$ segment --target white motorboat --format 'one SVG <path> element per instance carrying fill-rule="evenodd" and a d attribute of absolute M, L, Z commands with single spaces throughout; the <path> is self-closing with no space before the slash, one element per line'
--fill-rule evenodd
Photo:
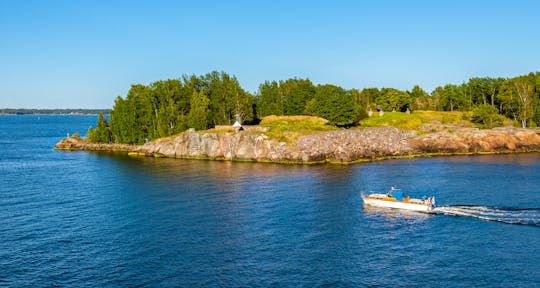
<path fill-rule="evenodd" d="M 393 187 L 385 194 L 373 193 L 375 194 L 362 194 L 362 199 L 365 205 L 390 208 L 401 209 L 424 212 L 428 212 L 432 211 L 435 206 L 435 198 L 425 196 L 421 199 L 412 198 L 404 193 L 399 189 Z"/>

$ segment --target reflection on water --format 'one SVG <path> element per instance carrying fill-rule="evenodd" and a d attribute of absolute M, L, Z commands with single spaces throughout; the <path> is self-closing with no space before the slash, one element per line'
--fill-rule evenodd
<path fill-rule="evenodd" d="M 517 153 L 503 154 L 481 155 L 460 156 L 444 157 L 445 161 L 452 162 L 460 162 L 479 163 L 483 163 L 496 165 L 507 164 L 515 165 L 518 164 L 522 166 L 531 166 L 537 164 L 540 156 L 540 153 L 532 152 L 534 153 Z"/>
<path fill-rule="evenodd" d="M 406 220 L 421 221 L 426 220 L 433 216 L 429 213 L 408 210 L 400 209 L 395 209 L 379 207 L 372 206 L 368 205 L 363 205 L 364 212 L 375 217 L 384 217 L 390 220 L 398 220 L 396 221 Z"/>

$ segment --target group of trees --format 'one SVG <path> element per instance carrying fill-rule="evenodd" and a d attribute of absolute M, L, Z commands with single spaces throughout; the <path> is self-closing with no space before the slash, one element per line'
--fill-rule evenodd
<path fill-rule="evenodd" d="M 418 86 L 414 86 L 411 91 L 402 91 L 391 88 L 365 88 L 358 95 L 357 102 L 363 107 L 388 111 L 423 110 L 446 111 L 473 111 L 473 116 L 472 120 L 486 127 L 501 126 L 505 117 L 513 120 L 523 127 L 527 127 L 540 125 L 540 73 L 536 72 L 512 78 L 472 78 L 468 81 L 459 85 L 449 84 L 435 88 L 432 92 L 428 93 Z"/>
<path fill-rule="evenodd" d="M 507 79 L 503 78 L 472 78 L 466 83 L 459 85 L 448 84 L 443 87 L 437 87 L 430 95 L 426 95 L 420 98 L 418 104 L 419 109 L 426 109 L 446 111 L 473 111 L 477 118 L 485 121 L 486 117 L 479 117 L 482 115 L 486 115 L 488 119 L 499 119 L 494 123 L 501 123 L 503 116 L 518 122 L 523 127 L 536 126 L 540 124 L 540 73 L 536 72 L 525 75 Z M 486 126 L 497 126 L 497 124 Z"/>
<path fill-rule="evenodd" d="M 243 89 L 236 78 L 225 73 L 215 71 L 202 76 L 182 76 L 181 78 L 155 82 L 149 85 L 133 84 L 125 98 L 118 96 L 107 120 L 104 114 L 100 114 L 96 128 L 89 128 L 88 135 L 91 141 L 105 143 L 131 143 L 140 144 L 146 141 L 176 134 L 189 128 L 201 130 L 218 125 L 232 125 L 239 114 L 245 124 L 256 123 L 262 117 L 269 115 L 313 115 L 327 119 L 334 125 L 346 127 L 355 125 L 362 117 L 366 117 L 365 109 L 361 109 L 355 99 L 354 92 L 332 85 L 314 85 L 309 79 L 293 79 L 277 82 L 266 82 L 261 85 L 257 95 L 252 95 Z"/>
<path fill-rule="evenodd" d="M 96 142 L 108 143 L 108 142 L 141 144 L 145 141 L 176 134 L 189 128 L 206 129 L 215 125 L 229 125 L 234 123 L 235 115 L 240 114 L 246 123 L 252 122 L 257 118 L 255 112 L 255 97 L 243 89 L 236 78 L 225 73 L 215 71 L 202 76 L 185 75 L 178 79 L 173 79 L 155 82 L 149 85 L 136 84 L 131 86 L 126 98 L 117 97 L 107 122 L 103 114 L 99 116 L 96 129 L 90 128 L 88 135 L 91 141 Z"/>
<path fill-rule="evenodd" d="M 261 117 L 272 115 L 306 115 L 317 116 L 329 120 L 330 124 L 343 127 L 348 127 L 356 125 L 360 119 L 367 117 L 366 111 L 356 100 L 355 94 L 358 90 L 346 90 L 340 87 L 328 84 L 324 85 L 314 85 L 309 79 L 298 79 L 294 78 L 278 82 L 274 81 L 270 82 L 268 81 L 260 85 L 256 100 L 257 113 Z"/>
<path fill-rule="evenodd" d="M 235 120 L 235 115 L 239 114 L 245 123 L 255 123 L 261 118 L 268 115 L 307 115 L 318 116 L 329 120 L 330 124 L 342 127 L 350 127 L 358 124 L 361 119 L 366 118 L 369 109 L 389 111 L 424 110 L 449 111 L 473 111 L 472 120 L 486 127 L 500 126 L 505 117 L 513 120 L 523 127 L 540 125 L 540 76 L 538 72 L 512 78 L 472 78 L 467 82 L 459 85 L 449 84 L 438 87 L 430 93 L 415 85 L 409 92 L 391 88 L 366 88 L 362 90 L 353 89 L 349 90 L 333 85 L 315 85 L 308 79 L 290 79 L 283 81 L 265 81 L 254 96 L 243 89 L 236 78 L 225 73 L 215 71 L 201 76 L 185 75 L 180 78 L 155 82 L 149 85 L 133 84 L 125 98 L 118 96 L 108 119 L 101 113 L 96 128 L 90 128 L 88 135 L 92 142 L 143 143 L 145 141 L 176 134 L 189 128 L 205 129 L 218 125 L 231 125 Z"/>

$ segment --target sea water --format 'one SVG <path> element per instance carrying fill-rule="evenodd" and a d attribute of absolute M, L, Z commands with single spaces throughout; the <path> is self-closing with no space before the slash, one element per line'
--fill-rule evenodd
<path fill-rule="evenodd" d="M 53 145 L 68 133 L 78 132 L 83 135 L 98 118 L 94 116 L 0 116 L 0 286 L 17 287 L 120 287 L 131 286 L 186 287 L 528 287 L 540 287 L 540 155 L 535 153 L 482 156 L 465 156 L 405 159 L 354 165 L 321 165 L 311 166 L 145 158 L 135 158 L 120 154 L 54 150 Z M 359 193 L 386 192 L 392 185 L 400 188 L 415 197 L 436 196 L 438 207 L 432 214 L 428 214 L 363 207 Z"/>

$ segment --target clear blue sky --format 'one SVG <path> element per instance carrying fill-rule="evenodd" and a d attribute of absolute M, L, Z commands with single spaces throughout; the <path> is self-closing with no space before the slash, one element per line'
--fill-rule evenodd
<path fill-rule="evenodd" d="M 294 77 L 308 78 L 318 84 L 331 83 L 345 88 L 388 87 L 409 90 L 416 84 L 429 91 L 439 85 L 462 83 L 472 77 L 510 77 L 540 70 L 540 1 L 455 1 L 263 1 L 109 1 L 87 0 L 52 1 L 0 0 L 0 108 L 111 108 L 117 95 L 125 96 L 132 83 L 148 84 L 157 80 L 177 78 L 184 74 L 203 74 L 213 70 L 224 71 L 237 77 L 244 88 L 255 93 L 259 84 L 267 80 L 282 80 Z"/>

